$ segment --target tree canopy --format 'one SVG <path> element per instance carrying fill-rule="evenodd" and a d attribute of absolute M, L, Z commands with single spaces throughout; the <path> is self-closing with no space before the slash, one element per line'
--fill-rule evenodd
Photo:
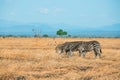
<path fill-rule="evenodd" d="M 61 29 L 60 29 L 55 33 L 58 35 L 62 37 L 62 36 L 67 35 L 67 32 Z"/>

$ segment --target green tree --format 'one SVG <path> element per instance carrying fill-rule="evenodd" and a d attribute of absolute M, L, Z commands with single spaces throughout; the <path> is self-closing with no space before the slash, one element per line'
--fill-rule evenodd
<path fill-rule="evenodd" d="M 64 30 L 63 35 L 67 35 L 67 32 L 65 31 Z"/>
<path fill-rule="evenodd" d="M 67 32 L 62 30 L 63 29 L 59 29 L 56 33 L 58 35 L 62 37 L 63 35 L 67 35 Z"/>

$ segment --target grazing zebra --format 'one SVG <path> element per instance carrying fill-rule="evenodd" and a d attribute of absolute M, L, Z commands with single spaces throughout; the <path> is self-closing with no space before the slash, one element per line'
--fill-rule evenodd
<path fill-rule="evenodd" d="M 56 52 L 62 54 L 60 53 L 64 53 L 65 52 L 68 56 L 69 57 L 70 57 L 73 51 L 78 51 L 78 48 L 77 48 L 81 41 L 76 41 L 74 42 L 66 42 L 62 44 L 58 44 L 55 49 L 56 49 Z"/>
<path fill-rule="evenodd" d="M 93 50 L 95 55 L 95 59 L 97 56 L 101 57 L 102 50 L 101 49 L 100 43 L 97 41 L 84 41 L 80 42 L 80 43 L 78 47 L 77 46 L 79 53 L 80 56 L 82 54 L 84 58 L 86 56 L 84 55 L 88 52 L 92 51 Z"/>
<path fill-rule="evenodd" d="M 71 51 L 78 51 L 74 49 L 78 49 L 76 48 L 79 43 L 77 42 L 66 42 L 63 44 L 58 44 L 55 49 L 57 53 L 61 53 L 59 54 L 66 52 L 67 53 Z"/>
<path fill-rule="evenodd" d="M 75 51 L 79 51 L 79 55 L 80 57 L 82 53 L 83 57 L 85 57 L 85 55 L 88 51 L 89 52 L 93 50 L 95 55 L 95 59 L 97 55 L 98 56 L 101 57 L 101 52 L 102 54 L 100 43 L 97 41 L 76 41 L 74 42 L 66 42 L 63 44 L 61 44 L 56 47 L 56 52 L 57 50 L 61 52 L 59 53 L 67 52 L 65 53 L 69 55 L 67 56 L 71 56 L 72 52 Z"/>

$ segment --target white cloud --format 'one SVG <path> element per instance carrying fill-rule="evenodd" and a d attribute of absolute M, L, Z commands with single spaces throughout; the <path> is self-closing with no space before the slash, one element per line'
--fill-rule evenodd
<path fill-rule="evenodd" d="M 49 13 L 49 9 L 47 8 L 40 8 L 39 12 L 42 14 L 48 14 Z"/>
<path fill-rule="evenodd" d="M 55 16 L 56 16 L 62 13 L 63 11 L 63 9 L 61 8 L 40 8 L 39 11 L 40 14 L 44 14 L 45 15 L 49 14 Z"/>

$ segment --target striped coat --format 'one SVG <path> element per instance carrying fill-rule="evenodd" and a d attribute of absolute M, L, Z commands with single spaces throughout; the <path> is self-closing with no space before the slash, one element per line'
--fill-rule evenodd
<path fill-rule="evenodd" d="M 100 43 L 97 41 L 76 41 L 74 42 L 66 42 L 57 46 L 56 49 L 60 51 L 60 53 L 67 52 L 65 53 L 69 56 L 71 56 L 72 52 L 76 51 L 80 51 L 79 52 L 80 57 L 82 53 L 83 57 L 85 57 L 85 55 L 88 51 L 89 52 L 93 50 L 96 58 L 96 56 L 102 57 L 101 56 L 101 52 L 102 54 Z"/>

